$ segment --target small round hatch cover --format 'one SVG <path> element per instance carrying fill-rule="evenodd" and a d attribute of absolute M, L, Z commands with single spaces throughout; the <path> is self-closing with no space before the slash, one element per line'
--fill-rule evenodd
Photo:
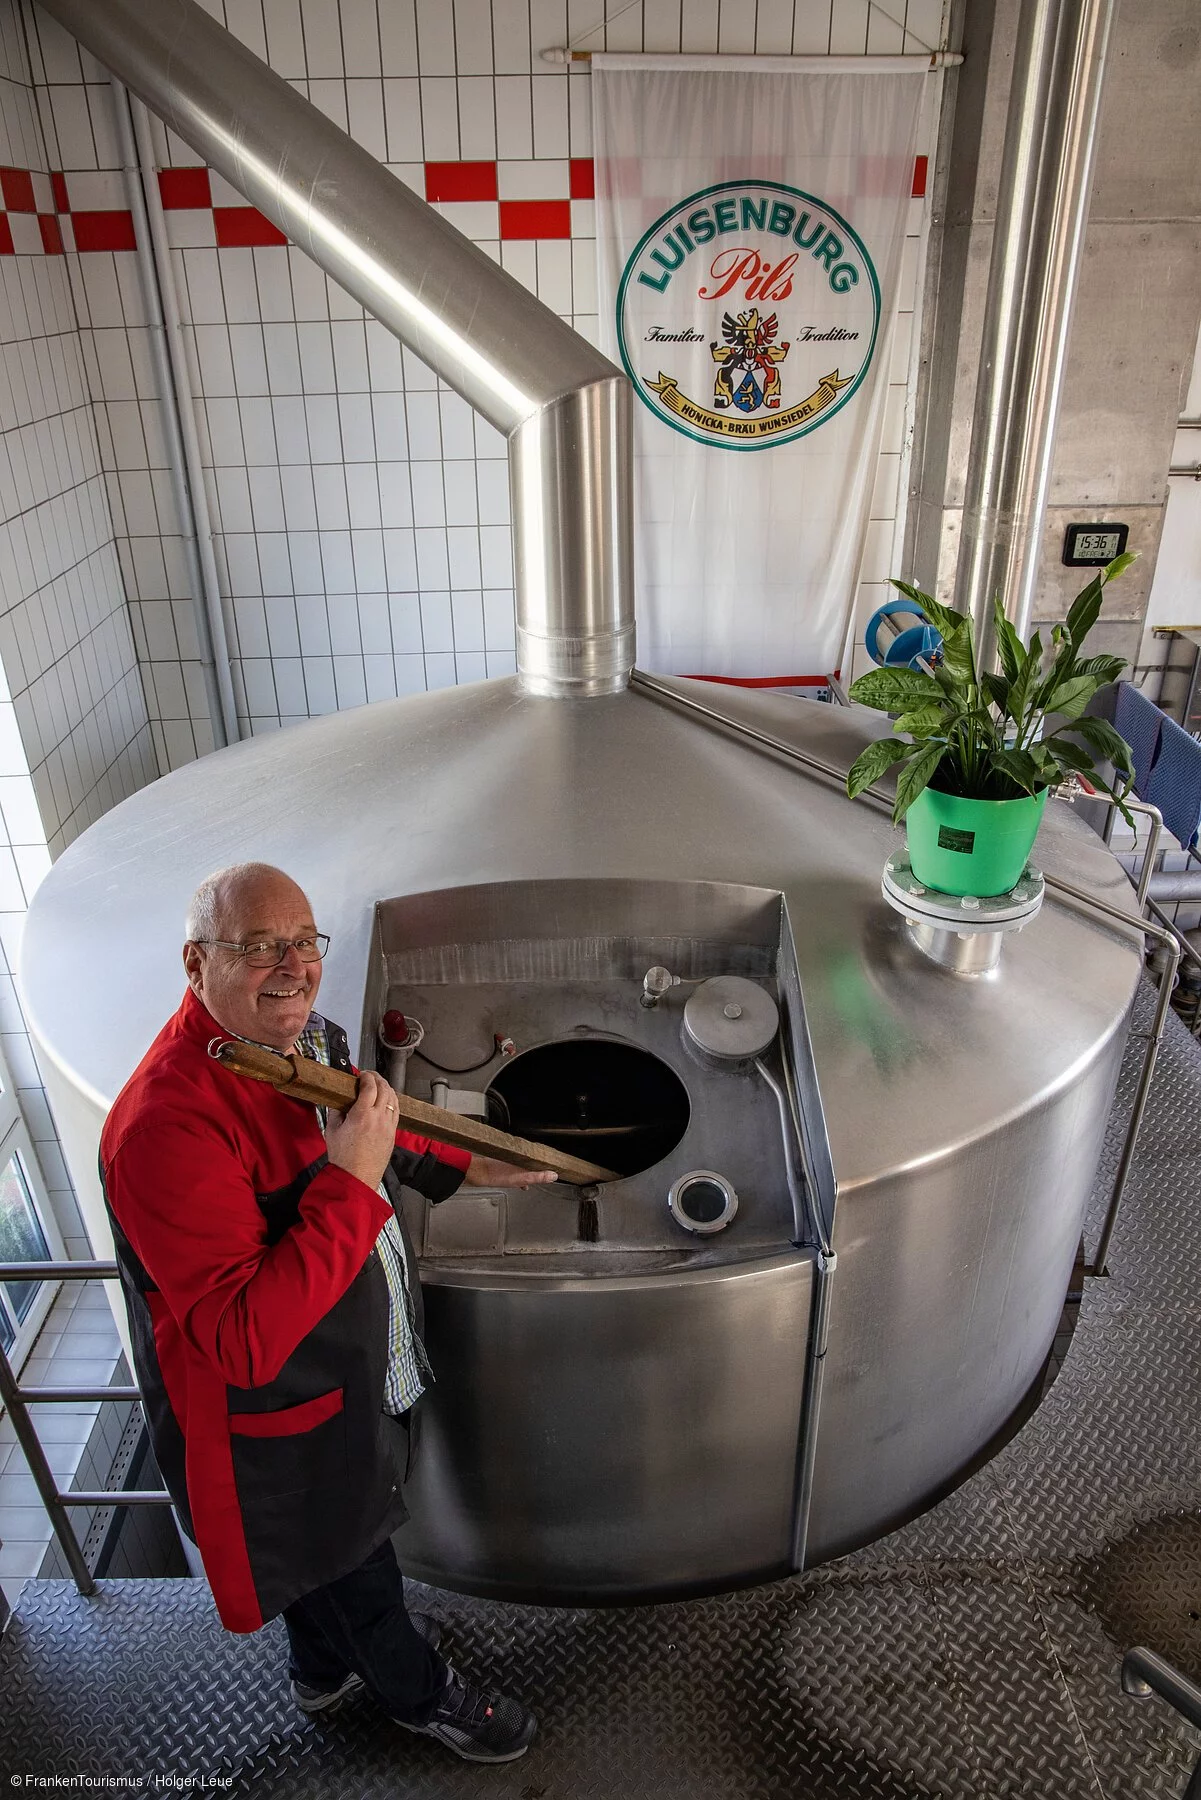
<path fill-rule="evenodd" d="M 779 1022 L 778 1008 L 773 998 L 752 980 L 732 976 L 714 977 L 700 984 L 688 1000 L 684 1010 L 685 1031 L 695 1044 L 710 1055 L 731 1060 L 746 1060 L 762 1054 L 775 1038 Z"/>

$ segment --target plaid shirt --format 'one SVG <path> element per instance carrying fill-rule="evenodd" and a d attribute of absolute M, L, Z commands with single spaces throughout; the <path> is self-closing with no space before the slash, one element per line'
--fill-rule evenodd
<path fill-rule="evenodd" d="M 424 1392 L 424 1378 L 434 1379 L 424 1345 L 416 1330 L 404 1242 L 398 1220 L 390 1215 L 375 1244 L 387 1281 L 389 1297 L 389 1354 L 382 1410 L 397 1417 L 409 1410 Z M 295 1046 L 302 1056 L 330 1065 L 329 1047 L 323 1019 L 312 1013 Z M 324 1127 L 324 1109 L 319 1109 Z M 382 1185 L 379 1191 L 387 1199 Z"/>

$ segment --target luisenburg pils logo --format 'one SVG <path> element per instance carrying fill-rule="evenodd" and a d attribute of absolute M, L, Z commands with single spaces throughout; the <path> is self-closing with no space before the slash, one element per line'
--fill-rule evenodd
<path fill-rule="evenodd" d="M 650 227 L 625 266 L 617 296 L 617 335 L 622 360 L 642 400 L 665 423 L 700 442 L 731 450 L 755 450 L 790 441 L 824 424 L 851 398 L 867 371 L 876 346 L 880 316 L 879 284 L 869 254 L 852 226 L 824 202 L 797 189 L 774 182 L 738 181 L 717 184 L 689 196 Z"/>

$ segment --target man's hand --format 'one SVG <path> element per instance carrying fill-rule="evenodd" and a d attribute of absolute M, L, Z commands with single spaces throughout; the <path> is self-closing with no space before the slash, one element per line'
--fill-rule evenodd
<path fill-rule="evenodd" d="M 343 1168 L 372 1188 L 378 1188 L 395 1146 L 398 1107 L 395 1092 L 376 1072 L 367 1070 L 360 1073 L 358 1095 L 352 1106 L 342 1116 L 330 1111 L 325 1133 L 329 1164 Z"/>
<path fill-rule="evenodd" d="M 487 1158 L 474 1153 L 464 1175 L 464 1185 L 493 1188 L 524 1188 L 556 1181 L 558 1176 L 552 1171 L 537 1171 L 524 1169 L 495 1158 Z"/>

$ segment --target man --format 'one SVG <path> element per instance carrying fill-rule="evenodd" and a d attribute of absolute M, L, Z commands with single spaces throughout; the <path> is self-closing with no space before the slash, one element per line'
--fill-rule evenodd
<path fill-rule="evenodd" d="M 319 1110 L 225 1069 L 208 1054 L 211 1043 L 232 1037 L 350 1067 L 345 1033 L 313 1011 L 326 947 L 301 888 L 280 870 L 252 862 L 221 871 L 200 886 L 189 910 L 183 956 L 189 991 L 113 1105 L 101 1139 L 101 1168 L 149 1426 L 159 1466 L 188 1533 L 198 1544 L 224 1626 L 248 1633 L 282 1612 L 289 1635 L 292 1694 L 307 1712 L 320 1712 L 363 1684 L 398 1724 L 433 1737 L 471 1761 L 506 1761 L 523 1754 L 535 1732 L 535 1719 L 517 1702 L 466 1683 L 439 1655 L 437 1622 L 408 1612 L 390 1535 L 408 1516 L 399 1492 L 408 1464 L 412 1411 L 428 1369 L 418 1328 L 419 1285 L 408 1270 L 402 1223 L 380 1182 L 407 1183 L 437 1201 L 461 1184 L 523 1186 L 554 1177 L 523 1171 L 396 1130 L 397 1096 L 374 1071 L 361 1074 L 358 1098 L 343 1117 Z"/>

